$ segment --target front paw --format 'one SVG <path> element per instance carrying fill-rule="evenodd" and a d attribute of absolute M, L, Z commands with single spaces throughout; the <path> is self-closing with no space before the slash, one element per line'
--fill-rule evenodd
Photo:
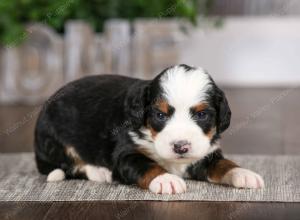
<path fill-rule="evenodd" d="M 247 169 L 239 168 L 233 168 L 233 169 L 226 173 L 224 177 L 222 178 L 221 183 L 231 185 L 238 188 L 263 188 L 264 186 L 264 182 L 261 176 L 256 173 L 251 171 Z"/>
<path fill-rule="evenodd" d="M 186 185 L 185 181 L 181 178 L 175 175 L 167 173 L 165 173 L 154 178 L 149 185 L 149 190 L 155 193 L 160 194 L 171 194 L 182 193 L 186 191 Z"/>

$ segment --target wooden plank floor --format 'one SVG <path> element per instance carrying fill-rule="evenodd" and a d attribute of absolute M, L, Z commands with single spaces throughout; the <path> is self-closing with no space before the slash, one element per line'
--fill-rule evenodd
<path fill-rule="evenodd" d="M 300 219 L 300 203 L 260 203 L 254 202 L 250 203 L 242 202 L 153 202 L 148 201 L 132 202 L 102 202 L 0 202 L 0 219 L 116 219 L 239 219 Z M 225 89 L 233 114 L 231 126 L 224 135 L 222 142 L 224 153 L 253 154 L 300 154 L 299 126 L 300 122 L 300 89 L 286 89 L 282 88 L 266 89 L 254 89 L 229 88 Z M 0 106 L 0 152 L 9 152 L 32 151 L 33 130 L 39 106 Z"/>
<path fill-rule="evenodd" d="M 18 203 L 12 202 L 0 203 L 0 219 L 4 220 L 17 219 L 31 220 L 34 219 L 53 219 L 57 220 L 62 219 L 88 219 L 111 220 L 118 219 L 127 220 L 169 219 L 176 220 L 199 219 L 204 220 L 209 219 L 226 220 L 230 219 L 247 220 L 269 219 L 278 220 L 299 220 L 300 203 L 272 203 L 220 202 L 151 202 L 147 201 L 133 202 L 120 202 L 48 202 L 40 203 L 36 202 Z"/>

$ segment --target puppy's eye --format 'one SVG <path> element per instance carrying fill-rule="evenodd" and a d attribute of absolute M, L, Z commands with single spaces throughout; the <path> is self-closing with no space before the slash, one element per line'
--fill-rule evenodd
<path fill-rule="evenodd" d="M 207 120 L 208 116 L 208 114 L 206 112 L 202 111 L 201 112 L 197 112 L 195 115 L 196 120 L 202 121 Z"/>
<path fill-rule="evenodd" d="M 160 121 L 166 121 L 168 117 L 165 113 L 159 112 L 156 113 L 156 118 Z"/>

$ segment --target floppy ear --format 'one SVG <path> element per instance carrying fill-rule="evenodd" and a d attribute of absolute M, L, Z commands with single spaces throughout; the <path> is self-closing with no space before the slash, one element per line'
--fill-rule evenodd
<path fill-rule="evenodd" d="M 145 115 L 147 110 L 148 102 L 148 85 L 137 83 L 138 84 L 134 84 L 129 88 L 125 102 L 125 113 L 127 116 L 128 121 L 130 121 L 132 127 L 134 128 L 138 128 L 143 125 L 144 125 L 145 121 Z"/>
<path fill-rule="evenodd" d="M 219 133 L 221 133 L 223 132 L 229 127 L 231 118 L 231 110 L 230 110 L 228 102 L 223 91 L 217 87 L 216 88 L 216 92 L 217 110 L 217 129 Z"/>

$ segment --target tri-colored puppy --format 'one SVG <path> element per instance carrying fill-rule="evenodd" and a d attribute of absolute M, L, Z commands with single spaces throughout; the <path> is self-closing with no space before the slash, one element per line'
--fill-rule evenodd
<path fill-rule="evenodd" d="M 104 182 L 118 181 L 124 184 L 135 184 L 144 189 L 148 189 L 155 193 L 181 193 L 186 191 L 186 184 L 184 178 L 231 185 L 235 187 L 250 188 L 260 188 L 264 186 L 263 179 L 257 174 L 249 170 L 241 168 L 233 162 L 224 158 L 218 141 L 222 132 L 227 129 L 230 123 L 231 112 L 224 94 L 216 85 L 210 76 L 202 68 L 196 68 L 185 65 L 178 65 L 167 69 L 150 81 L 114 75 L 103 75 L 87 77 L 70 83 L 61 89 L 46 102 L 38 119 L 35 134 L 35 148 L 37 165 L 40 172 L 48 175 L 47 181 L 56 181 L 75 178 L 86 178 L 93 181 Z"/>

